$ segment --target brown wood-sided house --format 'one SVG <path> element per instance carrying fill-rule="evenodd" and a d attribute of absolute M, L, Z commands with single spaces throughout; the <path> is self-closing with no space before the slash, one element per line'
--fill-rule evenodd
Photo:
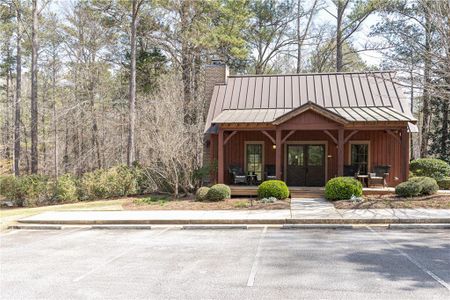
<path fill-rule="evenodd" d="M 408 178 L 410 154 L 410 133 L 417 130 L 416 123 L 402 90 L 396 82 L 394 72 L 363 72 L 279 75 L 241 75 L 229 76 L 227 67 L 215 60 L 206 70 L 206 96 L 210 101 L 205 130 L 210 161 L 217 161 L 217 173 L 213 175 L 213 182 L 232 184 L 229 168 L 241 168 L 245 174 L 256 174 L 258 180 L 263 180 L 269 169 L 273 169 L 276 177 L 284 181 L 290 186 L 323 186 L 331 178 L 344 175 L 344 167 L 357 166 L 361 174 L 369 172 L 377 165 L 390 166 L 387 182 L 388 186 L 394 186 Z"/>

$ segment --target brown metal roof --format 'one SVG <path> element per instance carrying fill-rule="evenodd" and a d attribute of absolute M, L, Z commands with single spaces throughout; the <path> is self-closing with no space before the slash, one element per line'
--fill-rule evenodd
<path fill-rule="evenodd" d="M 395 121 L 402 121 L 415 122 L 401 88 L 394 82 L 395 72 L 366 72 L 364 73 L 326 73 L 283 75 L 249 75 L 232 76 L 228 78 L 227 85 L 215 85 L 206 123 L 206 131 L 214 124 L 221 123 L 270 123 L 290 112 L 309 103 L 325 108 L 331 113 L 335 114 L 350 122 Z"/>

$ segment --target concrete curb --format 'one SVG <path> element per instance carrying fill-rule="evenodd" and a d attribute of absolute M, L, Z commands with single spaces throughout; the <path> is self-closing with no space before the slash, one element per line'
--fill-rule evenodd
<path fill-rule="evenodd" d="M 152 219 L 146 220 L 17 220 L 21 224 L 35 224 L 58 225 L 145 225 L 229 225 L 270 225 L 315 224 L 438 224 L 450 224 L 450 218 L 432 218 L 410 219 L 383 218 L 375 219 L 344 219 L 338 218 L 340 219 L 197 219 L 185 220 L 181 219 L 167 220 L 156 220 Z"/>
<path fill-rule="evenodd" d="M 129 225 L 94 225 L 90 226 L 90 229 L 110 230 L 125 230 L 129 229 L 134 230 L 151 230 L 152 228 L 152 226 L 151 225 L 141 224 L 131 224 Z"/>
<path fill-rule="evenodd" d="M 447 224 L 437 223 L 435 224 L 390 224 L 387 228 L 393 230 L 398 229 L 450 229 L 450 224 Z"/>
<path fill-rule="evenodd" d="M 59 225 L 49 225 L 45 224 L 39 225 L 22 225 L 19 224 L 15 225 L 11 225 L 6 229 L 23 230 L 62 230 L 63 228 L 63 226 Z"/>
<path fill-rule="evenodd" d="M 186 230 L 211 230 L 211 229 L 215 230 L 220 229 L 218 230 L 227 229 L 234 229 L 247 230 L 249 226 L 245 225 L 185 225 L 181 227 L 181 229 Z"/>
<path fill-rule="evenodd" d="M 365 227 L 358 226 L 354 226 L 350 224 L 286 224 L 281 227 L 281 229 L 289 230 L 294 229 L 358 229 L 363 228 Z"/>

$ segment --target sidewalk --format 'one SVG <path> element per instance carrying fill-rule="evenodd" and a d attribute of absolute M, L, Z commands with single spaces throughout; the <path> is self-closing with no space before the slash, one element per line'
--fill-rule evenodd
<path fill-rule="evenodd" d="M 61 211 L 47 212 L 37 215 L 20 219 L 19 223 L 38 224 L 70 224 L 74 225 L 103 224 L 379 224 L 402 223 L 450 223 L 450 209 L 335 209 L 333 204 L 323 199 L 304 198 L 302 199 L 292 199 L 291 210 L 226 210 L 220 211 L 214 210 L 208 211 L 190 210 L 156 211 Z"/>

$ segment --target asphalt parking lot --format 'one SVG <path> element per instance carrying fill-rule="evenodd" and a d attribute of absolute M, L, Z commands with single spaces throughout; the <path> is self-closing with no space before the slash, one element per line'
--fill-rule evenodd
<path fill-rule="evenodd" d="M 450 230 L 381 230 L 369 228 L 357 230 L 288 230 L 264 228 L 244 230 L 184 230 L 163 228 L 148 230 L 87 230 L 81 229 L 37 231 L 18 230 L 0 234 L 0 260 L 1 264 L 0 285 L 0 295 L 2 299 L 352 299 L 450 299 Z"/>

